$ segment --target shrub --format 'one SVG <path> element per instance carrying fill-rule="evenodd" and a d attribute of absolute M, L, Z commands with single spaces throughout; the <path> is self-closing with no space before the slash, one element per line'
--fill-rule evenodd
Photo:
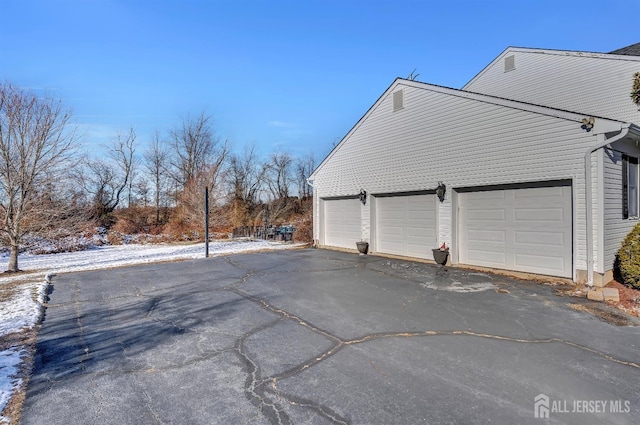
<path fill-rule="evenodd" d="M 625 238 L 618 253 L 617 264 L 618 262 L 619 272 L 624 284 L 640 290 L 640 223 L 634 227 L 634 228 Z"/>

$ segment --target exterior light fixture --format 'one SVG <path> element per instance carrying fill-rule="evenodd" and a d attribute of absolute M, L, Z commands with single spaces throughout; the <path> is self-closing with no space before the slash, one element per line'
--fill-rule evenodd
<path fill-rule="evenodd" d="M 361 203 L 364 205 L 366 204 L 366 198 L 367 194 L 365 190 L 363 189 L 361 189 L 359 193 L 358 197 Z"/>
<path fill-rule="evenodd" d="M 580 121 L 582 122 L 581 128 L 587 132 L 590 132 L 594 126 L 595 122 L 595 121 L 594 117 L 590 117 L 588 118 L 584 118 Z"/>
<path fill-rule="evenodd" d="M 441 181 L 439 181 L 436 190 L 436 194 L 440 201 L 441 202 L 443 202 L 445 198 L 446 189 L 446 185 Z"/>

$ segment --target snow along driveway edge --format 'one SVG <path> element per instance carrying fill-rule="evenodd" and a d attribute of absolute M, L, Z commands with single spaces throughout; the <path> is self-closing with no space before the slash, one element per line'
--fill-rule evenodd
<path fill-rule="evenodd" d="M 26 270 L 37 270 L 29 274 L 22 273 L 8 276 L 0 276 L 0 291 L 9 287 L 8 294 L 0 303 L 0 340 L 7 340 L 9 335 L 33 330 L 42 322 L 46 309 L 46 299 L 52 279 L 56 274 L 113 268 L 170 261 L 204 258 L 204 243 L 186 245 L 138 245 L 106 246 L 78 252 L 40 255 L 20 255 L 19 265 Z M 20 372 L 28 362 L 32 361 L 26 346 L 14 343 L 7 346 L 3 347 L 0 353 L 0 424 L 12 423 L 12 418 L 5 415 L 5 409 L 12 398 L 26 387 L 28 376 Z M 306 244 L 298 243 L 288 244 L 258 240 L 234 240 L 236 241 L 209 242 L 209 257 L 273 250 L 304 248 Z"/>

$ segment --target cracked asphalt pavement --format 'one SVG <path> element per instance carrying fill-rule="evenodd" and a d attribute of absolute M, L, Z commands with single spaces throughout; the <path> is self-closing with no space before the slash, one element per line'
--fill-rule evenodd
<path fill-rule="evenodd" d="M 614 326 L 574 306 L 588 301 L 553 295 L 553 287 L 489 274 L 414 262 L 322 250 L 308 249 L 240 255 L 55 276 L 44 321 L 39 331 L 35 363 L 22 414 L 21 424 L 265 424 L 572 423 L 640 423 L 640 327 Z M 572 407 L 585 401 L 620 401 L 623 412 L 601 411 L 572 412 Z M 534 398 L 541 393 L 549 397 L 550 418 L 543 420 L 534 417 Z"/>

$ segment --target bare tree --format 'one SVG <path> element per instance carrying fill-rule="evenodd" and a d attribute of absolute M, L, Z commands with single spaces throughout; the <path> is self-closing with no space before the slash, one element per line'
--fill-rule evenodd
<path fill-rule="evenodd" d="M 135 203 L 141 202 L 143 207 L 148 207 L 150 194 L 152 190 L 151 189 L 150 184 L 148 180 L 144 178 L 139 178 L 141 179 L 137 179 L 133 188 L 135 191 L 136 196 Z"/>
<path fill-rule="evenodd" d="M 64 109 L 60 101 L 50 98 L 42 98 L 8 83 L 0 85 L 0 209 L 1 231 L 6 235 L 10 248 L 8 271 L 19 272 L 18 261 L 19 245 L 24 235 L 42 224 L 37 220 L 43 216 L 40 210 L 43 193 L 38 189 L 48 186 L 55 190 L 55 182 L 69 166 L 75 151 L 77 139 L 69 127 L 70 113 Z"/>
<path fill-rule="evenodd" d="M 307 179 L 313 172 L 315 167 L 315 158 L 313 153 L 309 153 L 306 157 L 300 158 L 296 161 L 296 169 L 295 169 L 297 185 L 298 186 L 299 198 L 302 200 L 311 197 L 313 193 L 312 187 L 308 184 Z"/>
<path fill-rule="evenodd" d="M 183 120 L 180 126 L 170 132 L 170 153 L 169 157 L 171 176 L 174 181 L 176 191 L 177 211 L 173 219 L 193 229 L 201 224 L 203 219 L 205 186 L 209 188 L 211 213 L 210 224 L 215 225 L 220 217 L 216 215 L 220 202 L 225 196 L 222 183 L 228 151 L 227 141 L 222 142 L 214 136 L 211 126 L 211 118 L 203 113 L 195 117 L 189 116 Z"/>
<path fill-rule="evenodd" d="M 240 226 L 249 224 L 253 218 L 258 200 L 259 193 L 263 186 L 267 169 L 258 159 L 255 152 L 255 146 L 245 147 L 243 156 L 235 154 L 230 156 L 229 162 L 228 181 L 231 191 L 231 200 L 233 209 L 232 216 L 232 220 L 235 226 Z"/>
<path fill-rule="evenodd" d="M 154 197 L 155 219 L 155 224 L 158 225 L 160 221 L 161 206 L 168 190 L 167 168 L 168 164 L 168 151 L 161 143 L 160 138 L 158 133 L 156 133 L 152 142 L 143 154 L 145 168 L 152 181 Z"/>
<path fill-rule="evenodd" d="M 128 134 L 117 133 L 109 148 L 107 159 L 87 160 L 87 168 L 80 177 L 81 181 L 87 192 L 93 199 L 93 218 L 104 222 L 108 217 L 120 204 L 126 190 L 130 190 L 130 184 L 132 180 L 135 163 L 135 146 L 136 136 L 135 131 L 131 128 Z"/>
<path fill-rule="evenodd" d="M 291 172 L 291 168 L 293 161 L 291 157 L 288 153 L 273 153 L 267 165 L 267 182 L 273 200 L 275 200 L 288 198 L 292 179 Z"/>
<path fill-rule="evenodd" d="M 191 229 L 198 228 L 204 223 L 204 199 L 205 187 L 209 187 L 209 197 L 210 213 L 209 220 L 210 226 L 214 227 L 226 223 L 226 218 L 222 214 L 222 199 L 224 199 L 224 187 L 222 183 L 225 171 L 223 161 L 216 161 L 216 163 L 207 166 L 184 187 L 180 195 L 178 210 L 178 215 L 181 220 L 188 225 Z"/>
<path fill-rule="evenodd" d="M 268 207 L 268 221 L 274 224 L 278 224 L 283 222 L 288 219 L 294 205 L 289 198 L 291 183 L 292 185 L 292 167 L 293 161 L 289 153 L 273 153 L 266 164 L 266 180 L 270 195 L 270 201 Z"/>
<path fill-rule="evenodd" d="M 170 131 L 171 146 L 172 150 L 171 161 L 174 179 L 180 183 L 180 185 L 185 186 L 203 172 L 205 168 L 215 161 L 215 157 L 220 157 L 220 151 L 226 154 L 226 145 L 219 148 L 219 140 L 214 138 L 210 122 L 212 118 L 202 113 L 195 117 L 187 116 L 177 128 Z"/>

